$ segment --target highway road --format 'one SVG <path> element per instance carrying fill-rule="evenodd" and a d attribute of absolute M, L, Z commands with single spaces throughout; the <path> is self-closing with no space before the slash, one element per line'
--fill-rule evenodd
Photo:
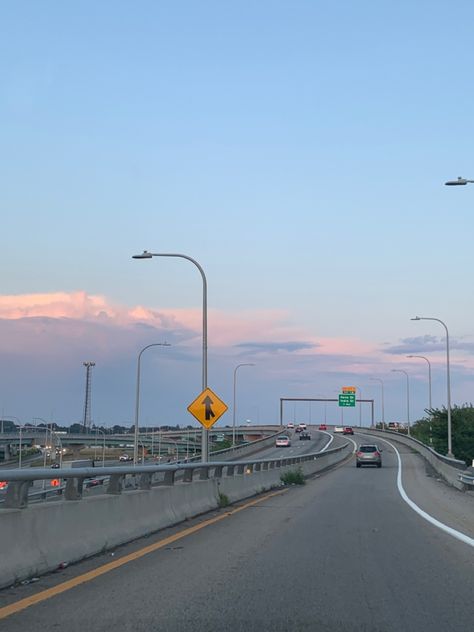
<path fill-rule="evenodd" d="M 113 629 L 138 632 L 290 631 L 339 632 L 460 632 L 472 629 L 474 618 L 474 547 L 452 537 L 421 517 L 402 498 L 397 486 L 398 458 L 390 446 L 384 445 L 383 468 L 355 468 L 354 459 L 307 482 L 305 486 L 279 490 L 226 509 L 206 515 L 115 550 L 42 578 L 36 583 L 4 590 L 0 594 L 0 625 L 3 632 L 66 629 L 70 632 L 108 632 Z M 474 498 L 445 487 L 428 474 L 422 460 L 400 446 L 407 494 L 417 495 L 425 510 L 449 518 L 454 528 L 474 530 Z M 36 595 L 42 601 L 25 608 Z M 368 442 L 372 439 L 355 436 L 356 441 Z M 426 495 L 420 488 L 426 484 Z"/>

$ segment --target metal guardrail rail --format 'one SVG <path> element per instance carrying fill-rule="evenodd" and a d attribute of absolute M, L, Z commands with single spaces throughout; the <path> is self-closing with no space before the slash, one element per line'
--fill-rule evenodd
<path fill-rule="evenodd" d="M 135 483 L 128 488 L 132 490 L 150 490 L 153 486 L 162 485 L 187 484 L 195 481 L 195 474 L 199 474 L 199 480 L 220 479 L 225 476 L 229 477 L 249 475 L 262 471 L 281 468 L 327 457 L 327 456 L 344 450 L 349 444 L 345 444 L 325 451 L 284 458 L 259 459 L 251 458 L 238 461 L 216 461 L 204 463 L 185 463 L 173 465 L 142 465 L 121 467 L 119 471 L 114 467 L 89 467 L 69 469 L 59 469 L 37 468 L 33 471 L 29 470 L 1 470 L 1 479 L 8 483 L 5 500 L 1 507 L 5 509 L 23 509 L 28 506 L 29 489 L 32 482 L 57 479 L 66 481 L 62 498 L 65 502 L 82 500 L 85 480 L 89 478 L 108 477 L 108 482 L 105 494 L 120 494 L 127 489 L 127 477 L 134 477 Z M 156 480 L 157 475 L 162 475 L 161 480 Z M 176 476 L 179 471 L 179 481 Z M 45 493 L 39 490 L 39 494 Z"/>
<path fill-rule="evenodd" d="M 463 472 L 458 474 L 458 480 L 464 484 L 470 486 L 473 490 L 474 488 L 474 475 L 470 475 Z"/>

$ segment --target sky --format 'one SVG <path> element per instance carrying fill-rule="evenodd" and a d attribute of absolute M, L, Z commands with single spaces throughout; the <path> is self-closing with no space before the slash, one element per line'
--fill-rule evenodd
<path fill-rule="evenodd" d="M 232 424 L 233 372 L 238 363 L 253 363 L 237 371 L 237 422 L 277 423 L 280 397 L 336 397 L 342 386 L 357 385 L 363 398 L 375 399 L 376 418 L 381 416 L 380 386 L 372 377 L 385 380 L 385 420 L 406 420 L 406 377 L 395 368 L 409 372 L 411 420 L 421 418 L 428 403 L 427 364 L 406 354 L 426 355 L 433 363 L 433 406 L 446 405 L 445 329 L 437 322 L 409 320 L 416 315 L 440 318 L 448 324 L 451 341 L 452 399 L 457 404 L 473 401 L 474 359 L 474 302 L 471 282 L 474 186 L 444 187 L 444 181 L 461 176 L 473 179 L 474 88 L 469 73 L 473 58 L 472 28 L 474 5 L 467 0 L 383 0 L 161 1 L 86 0 L 76 3 L 20 0 L 2 5 L 0 24 L 0 166 L 2 230 L 0 304 L 0 408 L 3 416 L 30 423 L 34 417 L 69 424 L 83 419 L 85 362 L 92 360 L 92 419 L 97 424 L 131 423 L 134 414 L 137 355 L 145 345 L 167 341 L 172 346 L 149 349 L 142 357 L 141 424 L 195 423 L 185 408 L 201 391 L 202 280 L 191 262 L 177 258 L 131 259 L 142 250 L 191 256 L 204 268 L 208 285 L 208 384 L 230 407 L 218 424 Z M 322 421 L 323 404 L 286 404 L 284 420 Z M 327 422 L 340 422 L 341 411 L 333 403 L 326 407 Z M 344 410 L 345 423 L 357 423 L 360 410 Z M 370 423 L 368 404 L 362 407 L 362 423 Z"/>

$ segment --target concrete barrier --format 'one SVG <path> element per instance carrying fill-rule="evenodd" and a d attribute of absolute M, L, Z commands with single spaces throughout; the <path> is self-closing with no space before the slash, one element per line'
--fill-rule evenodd
<path fill-rule="evenodd" d="M 0 587 L 8 586 L 20 580 L 56 569 L 62 563 L 72 563 L 217 508 L 221 505 L 224 496 L 232 503 L 281 485 L 281 475 L 300 466 L 306 477 L 345 459 L 352 452 L 352 444 L 348 443 L 323 453 L 285 459 L 221 464 L 209 468 L 215 473 L 212 478 L 171 484 L 117 493 L 111 493 L 75 500 L 33 504 L 24 509 L 2 509 L 0 515 Z"/>

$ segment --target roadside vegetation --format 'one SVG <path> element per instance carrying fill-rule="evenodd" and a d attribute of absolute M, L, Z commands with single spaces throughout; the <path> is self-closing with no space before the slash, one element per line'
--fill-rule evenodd
<path fill-rule="evenodd" d="M 452 428 L 452 442 L 453 452 L 456 458 L 463 460 L 470 466 L 474 455 L 474 408 L 472 404 L 465 404 L 461 406 L 454 405 L 451 410 Z M 440 409 L 432 409 L 426 412 L 429 414 L 424 418 L 415 422 L 412 426 L 411 430 L 412 436 L 434 449 L 439 453 L 445 455 L 447 452 L 447 409 L 443 407 Z"/>
<path fill-rule="evenodd" d="M 281 475 L 280 480 L 286 485 L 305 485 L 305 479 L 301 468 L 294 470 L 290 470 Z"/>

